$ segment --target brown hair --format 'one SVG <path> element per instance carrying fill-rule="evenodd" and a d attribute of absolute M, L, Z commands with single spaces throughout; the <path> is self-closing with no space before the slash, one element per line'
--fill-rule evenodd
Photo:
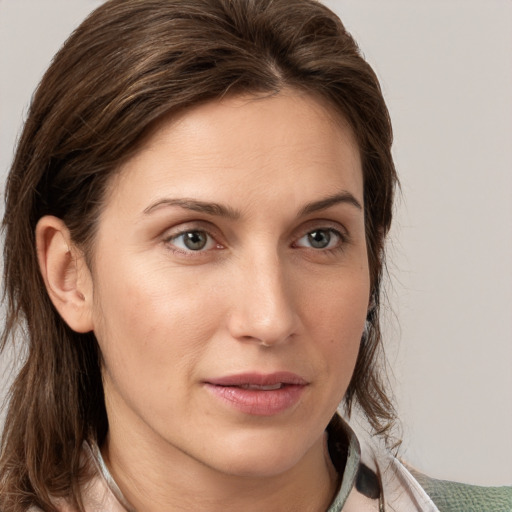
<path fill-rule="evenodd" d="M 356 400 L 376 431 L 385 432 L 396 416 L 382 384 L 382 372 L 378 355 L 381 344 L 379 321 L 379 291 L 383 266 L 383 242 L 391 224 L 393 195 L 397 180 L 390 151 L 392 136 L 390 120 L 376 76 L 335 14 L 314 0 L 110 0 L 90 15 L 65 43 L 42 80 L 34 97 L 8 178 L 6 194 L 4 263 L 6 322 L 0 346 L 4 348 L 19 330 L 27 347 L 27 358 L 11 389 L 0 460 L 0 507 L 4 512 L 23 510 L 31 503 L 53 511 L 51 497 L 66 497 L 80 509 L 79 481 L 86 476 L 79 463 L 82 444 L 87 438 L 101 443 L 108 429 L 101 378 L 99 350 L 93 333 L 77 334 L 64 323 L 50 302 L 37 263 L 34 234 L 37 221 L 47 213 L 62 218 L 75 242 L 87 252 L 94 240 L 95 227 L 107 182 L 123 161 L 133 154 L 148 128 L 162 116 L 231 93 L 277 93 L 284 87 L 296 88 L 321 97 L 350 123 L 359 145 L 363 163 L 365 220 L 373 301 L 355 370 L 344 401 L 348 413 Z"/>

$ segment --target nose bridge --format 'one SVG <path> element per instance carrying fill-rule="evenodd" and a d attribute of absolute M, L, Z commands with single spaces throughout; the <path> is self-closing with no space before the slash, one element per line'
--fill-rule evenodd
<path fill-rule="evenodd" d="M 266 345 L 273 345 L 286 340 L 297 331 L 298 323 L 298 318 L 293 299 L 292 285 L 285 263 L 276 250 L 260 249 L 253 251 L 250 257 L 245 258 L 240 267 L 241 275 L 237 292 L 234 298 L 231 320 L 231 332 L 237 338 L 252 339 Z"/>

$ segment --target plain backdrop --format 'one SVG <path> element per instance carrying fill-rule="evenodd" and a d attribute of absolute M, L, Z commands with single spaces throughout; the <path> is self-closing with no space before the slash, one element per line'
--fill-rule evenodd
<path fill-rule="evenodd" d="M 390 362 L 403 435 L 402 457 L 431 476 L 488 485 L 512 484 L 512 26 L 512 0 L 333 0 L 325 2 L 338 13 L 380 78 L 394 124 L 395 136 L 394 152 L 402 186 L 388 252 L 389 278 L 385 284 L 390 306 L 386 308 L 386 348 Z M 32 93 L 52 57 L 73 28 L 100 2 L 93 0 L 0 0 L 0 174 L 4 180 Z M 0 365 L 0 391 L 5 392 L 14 364 L 6 355 Z"/>

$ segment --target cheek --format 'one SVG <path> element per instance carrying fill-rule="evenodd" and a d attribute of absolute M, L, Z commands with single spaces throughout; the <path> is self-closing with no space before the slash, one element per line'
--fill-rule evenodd
<path fill-rule="evenodd" d="M 345 304 L 340 301 L 334 301 L 338 307 L 333 309 L 322 316 L 319 315 L 319 319 L 325 327 L 319 327 L 320 332 L 317 337 L 318 343 L 322 348 L 327 366 L 330 374 L 336 379 L 343 375 L 350 379 L 358 353 L 365 322 L 365 309 L 354 307 L 354 303 Z"/>
<path fill-rule="evenodd" d="M 215 313 L 204 303 L 208 294 L 202 293 L 199 284 L 178 278 L 166 279 L 166 273 L 156 269 L 141 268 L 137 265 L 132 265 L 129 272 L 121 263 L 115 267 L 101 269 L 101 279 L 96 279 L 95 296 L 95 331 L 103 356 L 105 370 L 113 380 L 119 382 L 127 380 L 130 386 L 134 385 L 147 389 L 156 383 L 164 389 L 176 384 L 178 375 L 185 381 L 193 370 L 194 362 L 200 358 L 205 342 L 211 335 L 217 323 Z"/>
<path fill-rule="evenodd" d="M 325 366 L 324 373 L 326 380 L 330 380 L 331 386 L 338 387 L 344 393 L 352 376 L 359 350 L 367 313 L 369 290 L 369 281 L 368 274 L 363 268 L 362 271 L 337 279 L 333 279 L 324 288 L 323 293 L 313 294 L 307 304 L 309 330 L 313 332 L 317 347 L 321 352 Z"/>

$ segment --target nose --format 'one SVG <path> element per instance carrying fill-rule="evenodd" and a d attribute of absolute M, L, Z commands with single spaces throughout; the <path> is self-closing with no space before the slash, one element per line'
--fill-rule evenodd
<path fill-rule="evenodd" d="M 228 322 L 230 334 L 236 339 L 243 341 L 251 341 L 267 347 L 286 342 L 299 332 L 300 318 L 296 305 L 297 298 L 293 288 L 293 280 L 277 253 L 250 258 L 245 264 L 240 265 L 238 277 L 234 286 L 233 300 Z"/>

